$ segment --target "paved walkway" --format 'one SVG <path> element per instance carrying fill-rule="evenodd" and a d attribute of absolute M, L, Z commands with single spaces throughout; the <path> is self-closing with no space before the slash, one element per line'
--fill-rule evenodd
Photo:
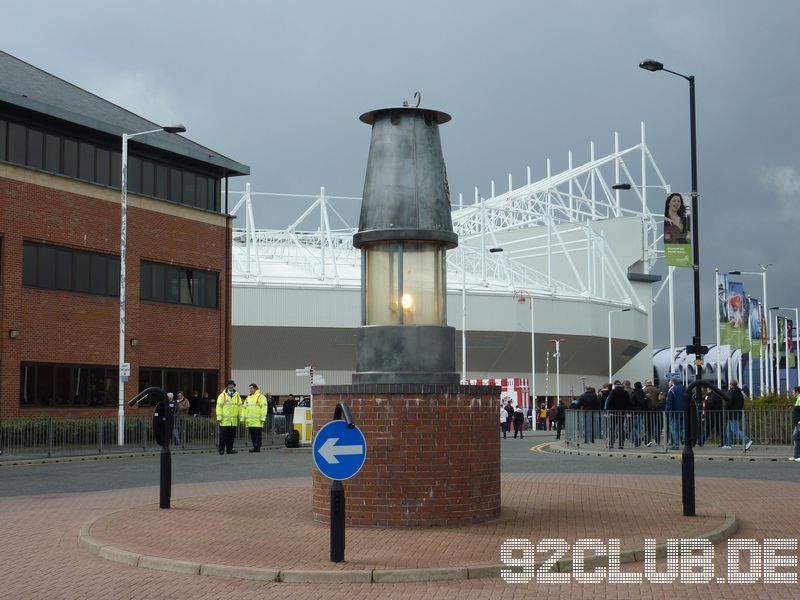
<path fill-rule="evenodd" d="M 722 505 L 737 516 L 739 527 L 736 538 L 797 538 L 800 497 L 796 483 L 738 481 L 729 479 L 698 480 L 698 517 L 682 518 L 678 478 L 617 475 L 514 475 L 503 476 L 503 515 L 494 522 L 466 528 L 437 528 L 421 530 L 348 529 L 346 565 L 336 566 L 327 563 L 328 543 L 327 528 L 310 520 L 310 478 L 175 485 L 173 491 L 174 509 L 158 510 L 158 489 L 153 487 L 115 491 L 0 499 L 0 525 L 5 543 L 0 544 L 0 598 L 33 599 L 212 598 L 458 598 L 641 598 L 797 598 L 799 585 L 661 584 L 505 584 L 499 577 L 415 583 L 310 584 L 258 581 L 218 576 L 163 571 L 124 564 L 101 558 L 77 541 L 83 526 L 98 543 L 149 556 L 219 564 L 294 570 L 368 571 L 379 568 L 426 568 L 499 562 L 499 545 L 508 537 L 526 538 L 535 543 L 545 538 L 621 538 L 623 550 L 650 536 L 662 541 L 671 536 L 688 537 L 723 524 Z M 715 561 L 718 572 L 725 573 L 725 550 L 718 543 Z M 641 562 L 621 566 L 623 572 L 643 572 Z M 159 568 L 156 560 L 142 565 Z"/>

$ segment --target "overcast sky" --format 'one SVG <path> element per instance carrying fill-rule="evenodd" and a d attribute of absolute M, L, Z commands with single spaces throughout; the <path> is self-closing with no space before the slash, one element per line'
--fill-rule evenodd
<path fill-rule="evenodd" d="M 660 60 L 667 68 L 696 76 L 703 325 L 703 342 L 714 343 L 713 270 L 759 270 L 759 264 L 769 263 L 769 304 L 800 305 L 800 211 L 796 208 L 800 192 L 800 72 L 798 68 L 800 3 L 795 1 L 599 1 L 419 2 L 346 1 L 140 0 L 125 3 L 109 0 L 4 2 L 2 50 L 159 123 L 184 122 L 190 138 L 251 167 L 253 190 L 314 195 L 323 184 L 330 195 L 359 196 L 362 192 L 370 132 L 356 117 L 369 109 L 398 105 L 421 89 L 424 106 L 452 113 L 453 121 L 442 127 L 442 139 L 452 195 L 470 197 L 476 185 L 487 195 L 491 179 L 504 187 L 509 171 L 522 183 L 528 164 L 538 179 L 549 156 L 555 173 L 566 168 L 567 150 L 573 150 L 575 165 L 588 160 L 589 141 L 595 141 L 598 156 L 613 151 L 613 131 L 619 131 L 622 148 L 638 144 L 640 121 L 646 124 L 648 145 L 673 190 L 690 190 L 688 83 L 674 75 L 646 72 L 636 66 L 644 57 Z M 691 269 L 680 269 L 677 280 L 679 310 L 678 345 L 690 342 L 693 331 Z M 656 306 L 655 346 L 668 344 L 665 301 Z M 743 279 L 752 296 L 761 298 L 760 277 Z M 664 204 L 659 196 L 650 209 L 660 213 Z M 244 177 L 231 186 L 242 190 Z"/>

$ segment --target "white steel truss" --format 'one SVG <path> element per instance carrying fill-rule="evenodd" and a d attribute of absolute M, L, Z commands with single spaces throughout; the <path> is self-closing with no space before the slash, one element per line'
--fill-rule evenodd
<path fill-rule="evenodd" d="M 515 188 L 509 174 L 507 191 L 497 195 L 493 181 L 487 198 L 475 188 L 473 202 L 465 205 L 462 194 L 453 210 L 453 227 L 459 237 L 459 247 L 447 254 L 448 281 L 452 292 L 463 289 L 503 292 L 522 290 L 535 297 L 591 298 L 606 303 L 645 309 L 627 277 L 627 265 L 621 265 L 603 223 L 631 216 L 641 222 L 641 272 L 648 273 L 662 252 L 658 248 L 661 238 L 661 202 L 670 190 L 646 144 L 644 123 L 639 144 L 620 150 L 618 134 L 614 134 L 614 152 L 596 158 L 594 143 L 590 144 L 588 161 L 575 167 L 570 150 L 567 169 L 554 175 L 548 158 L 545 177 L 534 181 L 528 167 L 526 184 Z M 301 272 L 301 276 L 289 276 L 296 283 L 305 277 L 307 286 L 351 287 L 360 285 L 360 254 L 351 244 L 355 230 L 334 207 L 333 201 L 361 199 L 355 197 L 327 196 L 324 187 L 314 196 L 252 192 L 248 183 L 240 198 L 230 213 L 236 215 L 244 208 L 245 227 L 234 229 L 234 282 L 239 285 L 281 285 L 288 270 L 275 270 L 278 264 Z M 306 198 L 314 201 L 287 229 L 256 229 L 251 205 L 254 199 L 273 197 Z M 658 211 L 654 215 L 648 208 L 648 189 L 661 190 L 656 196 Z M 630 185 L 630 192 L 612 188 L 618 183 Z M 320 224 L 314 231 L 305 224 L 310 219 Z M 653 174 L 658 185 L 647 185 L 648 174 Z M 626 159 L 637 166 L 636 177 Z"/>

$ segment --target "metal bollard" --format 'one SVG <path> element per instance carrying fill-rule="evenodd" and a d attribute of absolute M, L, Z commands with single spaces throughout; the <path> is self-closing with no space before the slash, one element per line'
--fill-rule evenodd
<path fill-rule="evenodd" d="M 333 480 L 330 490 L 330 562 L 343 562 L 345 549 L 345 495 L 343 486 L 341 481 Z"/>

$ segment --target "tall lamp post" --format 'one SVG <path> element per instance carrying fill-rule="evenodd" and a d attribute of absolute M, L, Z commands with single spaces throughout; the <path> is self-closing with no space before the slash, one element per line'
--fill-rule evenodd
<path fill-rule="evenodd" d="M 611 310 L 608 313 L 608 381 L 613 382 L 612 363 L 612 340 L 611 319 L 611 315 L 615 313 L 627 312 L 631 310 L 630 308 L 625 308 L 621 309 Z"/>
<path fill-rule="evenodd" d="M 772 327 L 771 318 L 767 318 L 767 359 L 766 361 L 767 369 L 765 369 L 766 375 L 766 387 L 767 393 L 771 393 L 773 389 L 772 364 L 772 349 L 771 345 L 772 335 Z M 762 286 L 763 302 L 762 306 L 766 308 L 768 306 L 767 293 L 767 283 L 766 278 L 768 268 L 772 266 L 772 263 L 761 265 L 761 272 L 739 271 L 741 270 L 728 271 L 728 275 L 753 275 L 762 277 Z M 765 382 L 761 382 L 763 391 Z"/>
<path fill-rule="evenodd" d="M 535 395 L 535 333 L 534 310 L 534 302 L 532 293 L 523 291 L 514 292 L 518 302 L 523 303 L 527 300 L 529 303 L 531 322 L 531 375 L 529 389 L 530 402 L 532 405 Z"/>
<path fill-rule="evenodd" d="M 708 350 L 701 343 L 699 256 L 699 239 L 698 235 L 699 221 L 697 203 L 698 199 L 697 176 L 696 131 L 695 88 L 695 77 L 686 75 L 664 68 L 663 63 L 651 59 L 647 59 L 639 63 L 640 68 L 651 72 L 665 71 L 683 78 L 689 82 L 690 109 L 691 190 L 693 265 L 694 318 L 694 334 L 691 347 L 695 356 L 695 379 L 699 379 L 703 356 Z M 684 516 L 695 516 L 694 460 L 691 433 L 691 403 L 686 401 L 685 418 L 684 445 L 682 458 L 683 506 Z"/>
<path fill-rule="evenodd" d="M 796 367 L 800 374 L 800 327 L 797 326 L 800 324 L 800 317 L 798 308 L 776 307 L 770 307 L 770 310 L 781 311 L 794 311 L 795 317 L 794 327 L 795 331 L 795 347 Z M 786 354 L 786 386 L 787 394 L 790 394 L 790 383 L 789 370 L 788 351 Z M 787 345 L 791 333 L 786 326 L 786 332 L 785 336 L 787 341 Z M 800 383 L 800 376 L 798 380 Z"/>
<path fill-rule="evenodd" d="M 551 339 L 548 341 L 555 344 L 555 351 L 554 355 L 556 359 L 556 397 L 557 395 L 556 404 L 560 399 L 560 344 L 567 341 L 566 339 L 562 338 L 558 338 L 556 339 Z"/>
<path fill-rule="evenodd" d="M 127 235 L 127 183 L 128 161 L 128 141 L 132 138 L 162 131 L 172 134 L 185 132 L 186 128 L 182 125 L 178 124 L 131 134 L 123 133 L 122 138 L 121 204 L 120 267 L 119 337 L 118 403 L 118 445 L 124 446 L 124 383 L 129 376 L 130 368 L 125 362 L 126 301 L 126 257 Z"/>

